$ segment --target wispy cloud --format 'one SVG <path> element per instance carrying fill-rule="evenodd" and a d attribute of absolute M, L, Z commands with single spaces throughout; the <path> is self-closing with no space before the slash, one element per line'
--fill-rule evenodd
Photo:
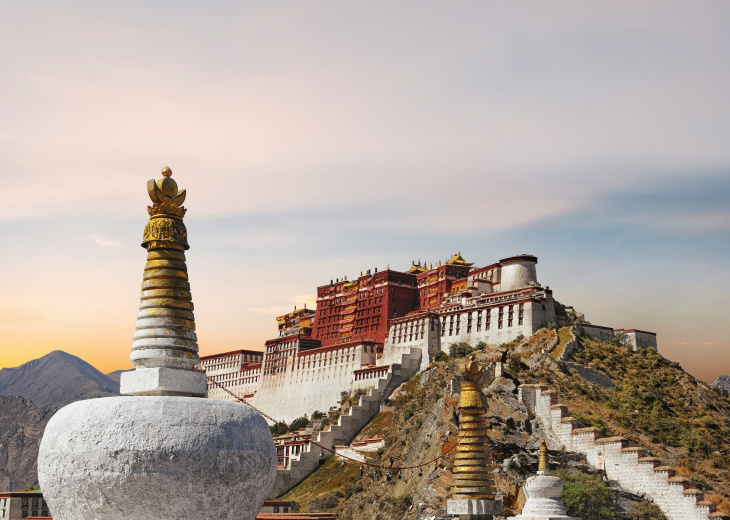
<path fill-rule="evenodd" d="M 84 240 L 91 241 L 103 248 L 108 247 L 117 247 L 121 246 L 121 243 L 113 239 L 99 235 L 95 234 L 90 234 L 88 235 L 76 237 L 80 240 Z"/>

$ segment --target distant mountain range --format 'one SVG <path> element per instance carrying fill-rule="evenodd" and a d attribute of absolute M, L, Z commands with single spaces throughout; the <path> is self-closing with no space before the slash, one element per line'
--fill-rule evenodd
<path fill-rule="evenodd" d="M 722 375 L 717 378 L 711 385 L 712 386 L 718 388 L 719 391 L 725 395 L 730 395 L 730 376 L 726 375 Z"/>
<path fill-rule="evenodd" d="M 84 399 L 119 395 L 119 382 L 108 377 L 86 362 L 79 358 L 59 350 L 56 350 L 38 359 L 30 361 L 18 367 L 0 369 L 0 396 L 19 396 L 32 402 L 37 406 L 55 411 L 69 403 Z"/>
<path fill-rule="evenodd" d="M 119 395 L 119 376 L 122 370 L 105 375 L 79 357 L 57 350 L 47 355 L 14 368 L 4 368 L 0 370 L 0 491 L 23 489 L 37 484 L 37 458 L 39 446 L 46 424 L 53 414 L 62 407 L 78 400 Z"/>
<path fill-rule="evenodd" d="M 106 374 L 107 377 L 119 385 L 120 381 L 120 377 L 122 373 L 134 370 L 132 369 L 128 369 L 130 370 L 117 370 Z"/>

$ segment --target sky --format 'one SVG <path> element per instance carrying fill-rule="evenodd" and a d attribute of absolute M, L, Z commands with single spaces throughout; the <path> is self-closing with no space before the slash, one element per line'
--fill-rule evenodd
<path fill-rule="evenodd" d="M 136 1 L 11 2 L 0 3 L 0 367 L 11 367 L 59 349 L 81 357 L 104 372 L 131 367 L 129 357 L 145 257 L 140 241 L 148 217 L 146 183 L 168 165 L 180 187 L 187 189 L 188 262 L 201 355 L 242 348 L 261 350 L 266 339 L 277 336 L 275 316 L 305 304 L 313 305 L 316 286 L 372 268 L 407 269 L 415 258 L 435 263 L 457 252 L 481 266 L 521 252 L 538 256 L 538 280 L 594 324 L 656 331 L 660 352 L 706 382 L 730 371 L 730 336 L 726 330 L 730 274 L 730 4 L 722 1 L 501 2 L 367 1 L 248 2 Z"/>

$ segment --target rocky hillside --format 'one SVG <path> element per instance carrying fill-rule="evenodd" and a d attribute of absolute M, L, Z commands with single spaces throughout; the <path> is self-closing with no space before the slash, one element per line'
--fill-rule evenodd
<path fill-rule="evenodd" d="M 14 396 L 0 396 L 0 490 L 18 490 L 37 485 L 37 458 L 40 441 L 47 422 L 52 415 L 51 411 L 38 407 L 31 402 L 22 398 Z"/>
<path fill-rule="evenodd" d="M 623 345 L 600 342 L 579 334 L 580 346 L 567 363 L 549 361 L 539 364 L 533 372 L 526 369 L 531 354 L 514 355 L 507 368 L 525 382 L 547 384 L 560 392 L 560 401 L 568 405 L 571 413 L 586 426 L 596 426 L 605 435 L 619 435 L 631 439 L 635 445 L 647 448 L 666 465 L 673 466 L 680 476 L 687 477 L 724 511 L 730 511 L 730 504 L 723 498 L 730 496 L 730 460 L 727 455 L 730 444 L 730 399 L 716 389 L 685 372 L 678 363 L 668 360 L 655 351 L 643 349 L 635 352 Z"/>
<path fill-rule="evenodd" d="M 625 346 L 601 343 L 582 336 L 580 345 L 569 362 L 558 361 L 541 351 L 561 340 L 557 331 L 543 331 L 526 342 L 504 345 L 507 373 L 486 385 L 483 391 L 488 405 L 491 447 L 496 463 L 495 479 L 505 498 L 506 514 L 521 507 L 520 489 L 525 479 L 536 471 L 536 451 L 543 434 L 541 421 L 528 418 L 527 410 L 517 401 L 517 384 L 543 382 L 560 391 L 560 401 L 566 403 L 584 426 L 597 426 L 607 434 L 624 435 L 678 470 L 678 475 L 686 476 L 725 512 L 730 508 L 725 497 L 730 496 L 730 473 L 726 451 L 730 443 L 730 400 L 652 350 L 634 353 Z M 451 487 L 450 456 L 417 469 L 390 471 L 340 461 L 331 457 L 321 469 L 283 497 L 297 502 L 302 511 L 339 511 L 341 519 L 440 519 Z M 417 465 L 451 449 L 457 429 L 455 409 L 458 387 L 457 366 L 464 360 L 444 360 L 408 382 L 394 396 L 388 407 L 361 434 L 361 438 L 385 437 L 386 447 L 372 457 L 372 462 L 386 467 Z M 579 508 L 590 502 L 595 510 L 567 510 L 571 515 L 600 519 L 662 518 L 653 505 L 601 479 L 600 473 L 589 466 L 581 456 L 551 451 L 554 468 L 560 468 L 566 483 L 566 499 L 589 495 L 603 497 L 601 504 L 580 499 L 570 507 Z M 478 352 L 478 358 L 486 363 L 490 355 Z"/>
<path fill-rule="evenodd" d="M 14 368 L 3 368 L 0 372 L 0 396 L 19 396 L 31 401 L 37 406 L 50 409 L 54 411 L 72 402 L 84 399 L 119 395 L 119 383 L 112 380 L 83 360 L 75 356 L 56 350 L 42 357 Z"/>

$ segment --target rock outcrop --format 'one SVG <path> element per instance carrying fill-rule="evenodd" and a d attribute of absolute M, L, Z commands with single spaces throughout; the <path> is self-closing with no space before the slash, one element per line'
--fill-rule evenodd
<path fill-rule="evenodd" d="M 14 491 L 34 486 L 38 484 L 37 469 L 37 457 L 41 438 L 46 425 L 52 415 L 51 411 L 38 407 L 28 400 L 15 396 L 0 396 L 0 490 L 9 490 Z"/>

